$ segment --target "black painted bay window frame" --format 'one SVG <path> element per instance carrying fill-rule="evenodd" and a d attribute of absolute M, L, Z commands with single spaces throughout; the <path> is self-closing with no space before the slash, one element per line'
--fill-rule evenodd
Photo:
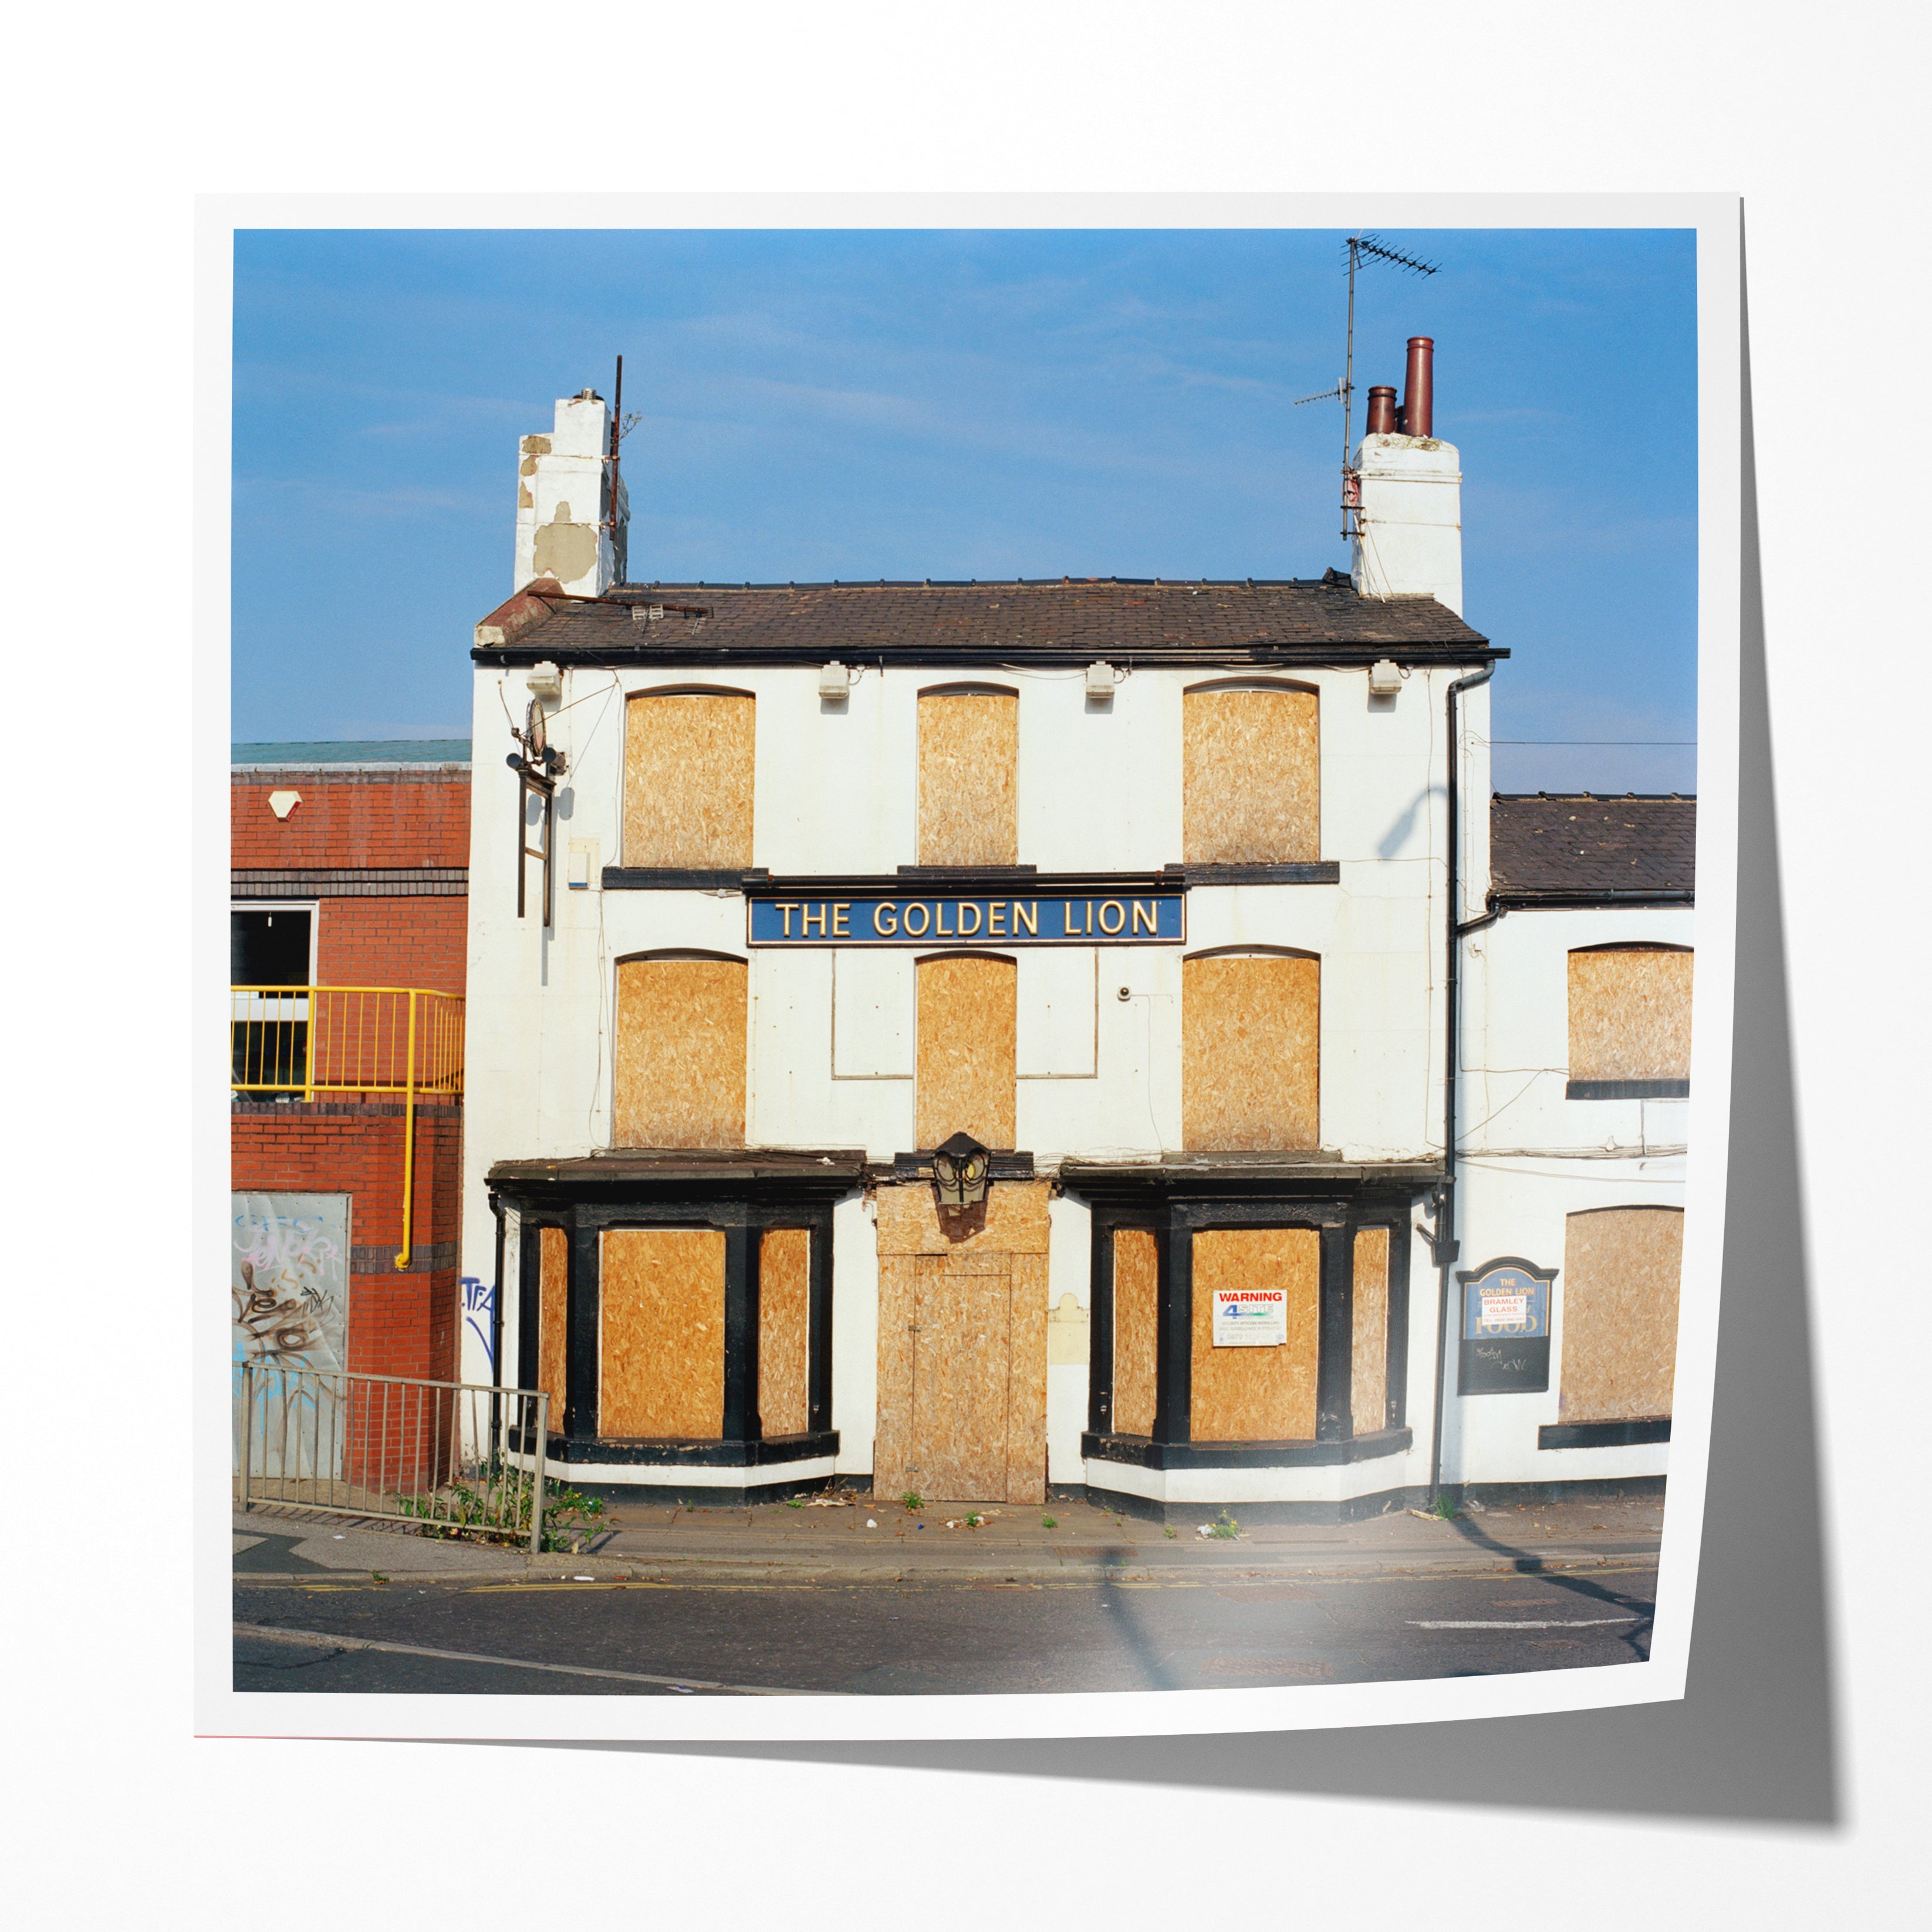
<path fill-rule="evenodd" d="M 1409 1209 L 1413 1197 L 1212 1198 L 1148 1190 L 1138 1199 L 1120 1195 L 1090 1197 L 1092 1223 L 1089 1413 L 1081 1453 L 1087 1459 L 1159 1469 L 1334 1466 L 1404 1453 L 1413 1442 L 1406 1418 L 1409 1288 Z M 1320 1235 L 1316 1436 L 1312 1441 L 1195 1441 L 1192 1432 L 1192 1240 L 1202 1231 L 1309 1228 Z M 1126 1228 L 1154 1233 L 1157 1256 L 1156 1401 L 1151 1431 L 1147 1436 L 1119 1434 L 1114 1430 L 1114 1237 Z M 1378 1227 L 1388 1230 L 1385 1399 L 1382 1415 L 1359 1418 L 1352 1414 L 1354 1262 L 1356 1234 Z"/>
<path fill-rule="evenodd" d="M 581 1464 L 750 1468 L 813 1460 L 837 1454 L 839 1436 L 831 1424 L 833 1206 L 852 1186 L 844 1180 L 729 1195 L 678 1189 L 617 1191 L 555 1183 L 524 1192 L 503 1181 L 494 1184 L 504 1205 L 519 1216 L 517 1383 L 526 1389 L 538 1386 L 542 1228 L 560 1228 L 567 1234 L 566 1386 L 561 1417 L 552 1413 L 547 1456 Z M 615 1230 L 713 1230 L 724 1236 L 722 1432 L 717 1438 L 606 1438 L 599 1433 L 602 1237 Z M 807 1289 L 807 1429 L 805 1433 L 767 1438 L 758 1409 L 760 1246 L 766 1231 L 803 1228 L 811 1234 Z"/>

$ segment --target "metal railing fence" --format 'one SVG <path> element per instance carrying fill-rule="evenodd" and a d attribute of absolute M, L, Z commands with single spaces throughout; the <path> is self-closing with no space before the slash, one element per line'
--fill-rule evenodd
<path fill-rule="evenodd" d="M 372 986 L 231 986 L 231 1087 L 237 1093 L 379 1094 L 459 1094 L 462 1090 L 464 997 L 421 988 Z"/>
<path fill-rule="evenodd" d="M 311 1102 L 320 1094 L 399 1094 L 404 1100 L 404 1150 L 401 1243 L 394 1266 L 406 1270 L 411 1258 L 414 1198 L 415 1109 L 418 1096 L 460 1097 L 463 1086 L 465 1003 L 463 996 L 418 988 L 362 986 L 231 986 L 231 1090 L 236 1094 L 295 1095 Z"/>
<path fill-rule="evenodd" d="M 549 1394 L 498 1386 L 238 1363 L 234 1365 L 234 1472 L 237 1508 L 245 1512 L 259 1504 L 344 1516 L 393 1520 L 526 1543 L 532 1555 L 542 1552 Z"/>

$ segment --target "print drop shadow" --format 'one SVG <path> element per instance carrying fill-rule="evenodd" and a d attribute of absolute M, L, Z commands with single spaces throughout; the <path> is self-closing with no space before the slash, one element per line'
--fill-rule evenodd
<path fill-rule="evenodd" d="M 1838 1729 L 1826 1604 L 1813 1361 L 1768 712 L 1747 308 L 1742 332 L 1742 591 L 1737 961 L 1730 1166 L 1718 1358 L 1703 1539 L 1685 1699 L 1679 1702 L 1459 1722 L 1283 1732 L 1047 1741 L 854 1743 L 580 1744 L 569 1747 L 1050 1777 L 1622 1814 L 1767 1821 L 1829 1828 L 1840 1823 Z"/>

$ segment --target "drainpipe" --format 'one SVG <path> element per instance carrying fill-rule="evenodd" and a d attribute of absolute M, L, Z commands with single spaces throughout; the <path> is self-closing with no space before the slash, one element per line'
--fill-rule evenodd
<path fill-rule="evenodd" d="M 1428 1236 L 1439 1276 L 1438 1316 L 1430 1490 L 1432 1503 L 1439 1494 L 1450 1306 L 1450 1274 L 1460 1249 L 1455 1232 L 1460 1049 L 1460 743 L 1459 733 L 1459 694 L 1490 681 L 1494 673 L 1493 662 L 1478 672 L 1450 683 L 1446 697 L 1448 741 L 1447 809 L 1448 825 L 1445 1000 L 1444 1122 L 1444 1178 L 1438 1196 L 1435 1228 Z"/>
<path fill-rule="evenodd" d="M 491 1454 L 494 1459 L 502 1440 L 501 1389 L 507 1382 L 501 1370 L 504 1324 L 503 1312 L 503 1268 L 506 1243 L 505 1211 L 501 1198 L 492 1192 L 488 1201 L 495 1223 L 494 1274 L 490 1319 L 490 1424 Z"/>

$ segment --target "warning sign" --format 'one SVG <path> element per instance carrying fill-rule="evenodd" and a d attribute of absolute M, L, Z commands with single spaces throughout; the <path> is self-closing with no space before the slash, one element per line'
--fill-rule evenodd
<path fill-rule="evenodd" d="M 1217 1347 L 1285 1345 L 1287 1339 L 1286 1294 L 1281 1288 L 1262 1287 L 1216 1288 L 1212 1293 L 1212 1346 Z"/>

